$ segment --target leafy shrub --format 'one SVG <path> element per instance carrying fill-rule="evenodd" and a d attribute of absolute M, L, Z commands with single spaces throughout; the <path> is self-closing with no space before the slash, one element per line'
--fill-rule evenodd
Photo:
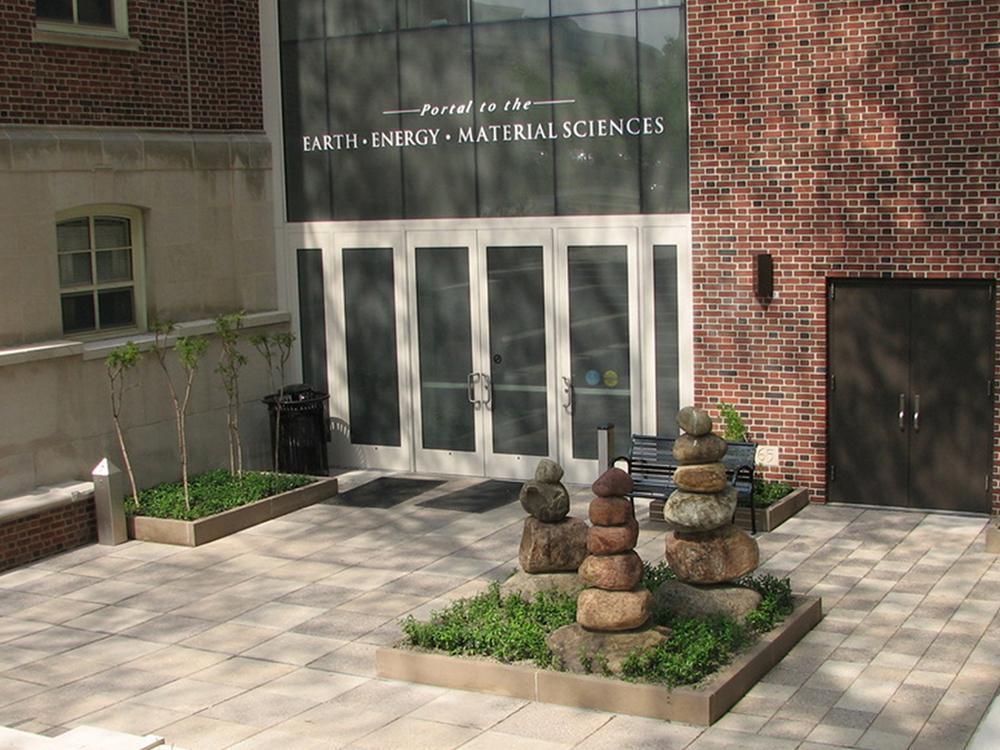
<path fill-rule="evenodd" d="M 792 486 L 786 482 L 782 481 L 772 481 L 756 479 L 754 481 L 753 497 L 754 505 L 759 508 L 766 507 L 789 494 L 792 490 Z"/>
<path fill-rule="evenodd" d="M 780 579 L 767 574 L 746 576 L 737 583 L 754 590 L 761 594 L 762 600 L 759 606 L 744 619 L 747 627 L 758 633 L 768 632 L 780 621 L 790 614 L 793 608 L 793 602 L 790 582 L 788 578 Z"/>
<path fill-rule="evenodd" d="M 651 565 L 648 561 L 643 561 L 643 577 L 641 582 L 643 586 L 653 592 L 661 585 L 665 582 L 676 578 L 675 574 L 666 562 L 662 561 L 655 565 Z"/>
<path fill-rule="evenodd" d="M 723 437 L 728 442 L 748 442 L 749 435 L 745 424 L 740 414 L 733 405 L 723 402 L 719 404 L 720 414 L 724 424 L 724 432 Z"/>
<path fill-rule="evenodd" d="M 529 602 L 519 595 L 501 596 L 499 583 L 494 582 L 489 589 L 476 597 L 456 601 L 446 609 L 433 613 L 429 622 L 419 622 L 411 616 L 403 620 L 403 630 L 412 645 L 423 648 L 441 650 L 451 654 L 489 656 L 502 662 L 511 662 L 529 659 L 543 667 L 552 666 L 553 655 L 546 643 L 546 636 L 553 631 L 576 620 L 576 596 L 554 592 L 540 592 Z"/>
<path fill-rule="evenodd" d="M 307 476 L 261 472 L 246 472 L 240 477 L 233 476 L 228 471 L 219 469 L 194 477 L 189 481 L 190 509 L 185 506 L 183 482 L 165 483 L 139 492 L 139 506 L 128 504 L 126 510 L 130 515 L 183 520 L 193 520 L 245 505 L 267 497 L 312 483 L 314 479 Z"/>

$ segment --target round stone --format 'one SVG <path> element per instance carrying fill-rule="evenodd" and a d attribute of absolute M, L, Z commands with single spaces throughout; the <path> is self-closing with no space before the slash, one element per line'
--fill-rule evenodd
<path fill-rule="evenodd" d="M 680 410 L 677 415 L 677 422 L 681 429 L 686 433 L 693 436 L 699 436 L 706 435 L 712 431 L 713 427 L 713 423 L 710 415 L 704 410 L 691 406 L 687 406 Z"/>
<path fill-rule="evenodd" d="M 646 589 L 641 587 L 627 591 L 610 591 L 594 588 L 589 588 L 582 591 L 577 600 L 577 622 L 586 629 L 598 631 L 620 631 L 636 629 L 646 624 L 649 619 L 652 594 Z"/>
<path fill-rule="evenodd" d="M 704 586 L 693 586 L 682 581 L 673 580 L 663 583 L 653 594 L 653 610 L 662 610 L 680 618 L 700 618 L 716 616 L 723 616 L 741 620 L 758 607 L 762 598 L 759 593 L 749 588 L 727 584 Z"/>
<path fill-rule="evenodd" d="M 599 497 L 617 497 L 627 495 L 631 493 L 634 487 L 632 478 L 623 470 L 613 467 L 604 472 L 592 485 L 592 490 L 595 495 Z"/>
<path fill-rule="evenodd" d="M 728 449 L 728 445 L 726 441 L 714 433 L 710 433 L 702 436 L 682 435 L 674 442 L 673 454 L 680 465 L 712 463 L 720 461 Z"/>
<path fill-rule="evenodd" d="M 633 517 L 626 524 L 619 526 L 592 526 L 588 533 L 587 548 L 589 553 L 593 555 L 609 555 L 627 552 L 635 547 L 639 531 L 638 523 Z"/>
<path fill-rule="evenodd" d="M 723 491 L 728 484 L 725 464 L 717 463 L 695 464 L 678 466 L 673 477 L 674 483 L 682 490 L 705 493 L 713 493 Z"/>
<path fill-rule="evenodd" d="M 705 494 L 676 490 L 669 496 L 663 509 L 664 520 L 678 530 L 685 531 L 709 531 L 731 523 L 737 504 L 737 492 L 735 488 L 728 487 L 720 493 Z"/>
<path fill-rule="evenodd" d="M 579 576 L 589 586 L 611 591 L 626 591 L 632 589 L 641 581 L 643 573 L 642 561 L 634 551 L 629 551 L 624 553 L 609 555 L 589 555 L 584 559 L 579 568 Z"/>
<path fill-rule="evenodd" d="M 520 570 L 500 585 L 501 596 L 516 594 L 528 601 L 533 600 L 536 595 L 543 592 L 551 592 L 560 593 L 576 596 L 586 587 L 582 580 L 576 572 L 531 573 Z"/>
<path fill-rule="evenodd" d="M 546 523 L 529 516 L 525 520 L 519 552 L 519 562 L 523 571 L 530 573 L 541 573 L 566 571 L 573 572 L 577 570 L 586 555 L 588 525 L 582 519 L 569 517 L 557 523 Z"/>
<path fill-rule="evenodd" d="M 599 526 L 617 526 L 625 524 L 634 517 L 633 502 L 623 497 L 597 497 L 590 502 L 589 509 L 589 517 L 592 524 Z"/>
<path fill-rule="evenodd" d="M 545 483 L 558 483 L 564 475 L 564 470 L 559 464 L 549 459 L 541 459 L 538 464 L 535 471 L 534 478 L 536 482 Z"/>
<path fill-rule="evenodd" d="M 665 558 L 679 580 L 696 584 L 714 584 L 735 580 L 755 570 L 759 562 L 759 551 L 757 542 L 744 531 L 733 525 L 728 525 L 711 532 L 692 534 L 678 532 L 668 535 L 665 546 Z"/>
<path fill-rule="evenodd" d="M 569 494 L 565 487 L 559 483 L 552 484 L 535 481 L 528 481 L 522 487 L 519 494 L 519 500 L 523 509 L 532 516 L 543 522 L 552 523 L 560 521 L 568 515 L 570 507 L 570 499 Z"/>

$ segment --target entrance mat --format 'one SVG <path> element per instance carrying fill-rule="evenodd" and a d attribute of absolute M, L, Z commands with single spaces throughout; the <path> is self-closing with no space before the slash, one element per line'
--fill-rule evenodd
<path fill-rule="evenodd" d="M 397 505 L 444 483 L 443 480 L 417 479 L 389 477 L 380 477 L 343 493 L 338 496 L 334 504 L 354 507 L 387 509 Z"/>
<path fill-rule="evenodd" d="M 441 496 L 419 502 L 419 506 L 445 510 L 449 510 L 472 513 L 482 513 L 501 507 L 516 500 L 523 483 L 497 480 L 489 480 L 457 490 Z"/>

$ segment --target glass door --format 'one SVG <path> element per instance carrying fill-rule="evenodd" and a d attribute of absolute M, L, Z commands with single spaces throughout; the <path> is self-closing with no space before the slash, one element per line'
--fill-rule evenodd
<path fill-rule="evenodd" d="M 607 424 L 614 424 L 616 440 L 612 455 L 626 453 L 631 433 L 641 422 L 639 348 L 632 343 L 639 342 L 637 278 L 637 238 L 635 229 L 597 229 L 593 230 L 563 230 L 558 233 L 557 288 L 559 331 L 558 369 L 561 404 L 559 410 L 560 456 L 568 481 L 590 483 L 597 477 L 597 427 Z"/>

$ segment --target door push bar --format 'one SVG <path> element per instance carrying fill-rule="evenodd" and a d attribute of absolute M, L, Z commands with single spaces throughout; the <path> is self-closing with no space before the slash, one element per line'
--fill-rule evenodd
<path fill-rule="evenodd" d="M 900 431 L 905 431 L 906 427 L 906 393 L 899 393 L 899 400 L 898 424 Z M 912 425 L 915 432 L 920 432 L 920 419 L 921 413 L 920 398 L 920 394 L 915 394 L 914 399 L 914 409 L 912 417 Z"/>
<path fill-rule="evenodd" d="M 474 409 L 479 409 L 481 406 L 487 409 L 492 409 L 492 385 L 490 377 L 484 373 L 474 372 L 470 372 L 467 377 L 467 394 L 468 402 L 472 405 Z M 476 394 L 476 384 L 481 383 L 482 392 L 484 397 L 479 399 Z"/>

